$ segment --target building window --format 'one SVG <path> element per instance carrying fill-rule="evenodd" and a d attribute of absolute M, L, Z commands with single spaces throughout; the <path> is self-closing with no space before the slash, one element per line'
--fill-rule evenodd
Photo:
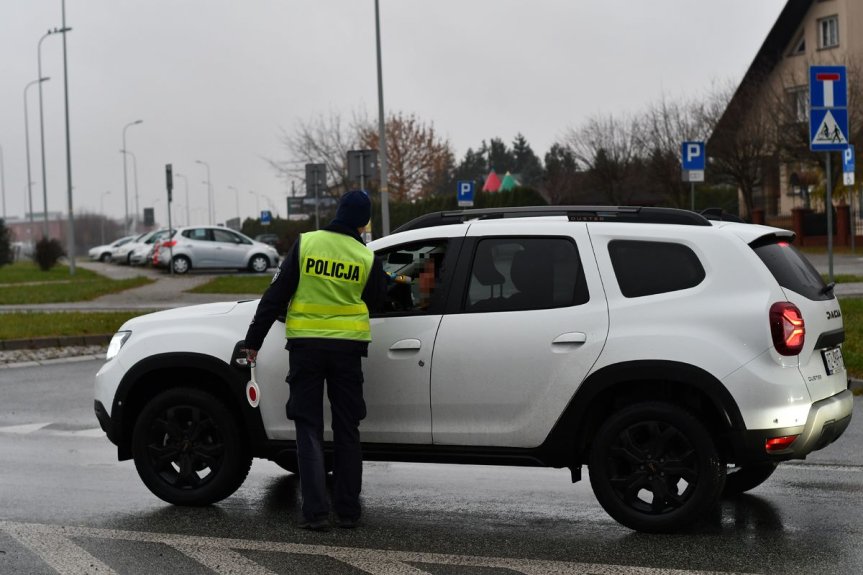
<path fill-rule="evenodd" d="M 837 47 L 839 45 L 838 22 L 838 16 L 834 15 L 829 17 L 818 20 L 819 42 L 819 48 L 822 49 Z"/>
<path fill-rule="evenodd" d="M 809 117 L 808 102 L 808 86 L 802 86 L 791 88 L 787 91 L 789 110 L 794 121 L 799 122 L 808 122 Z"/>
<path fill-rule="evenodd" d="M 790 52 L 789 50 L 789 55 L 792 56 L 805 54 L 806 50 L 805 33 L 801 31 L 797 38 L 792 42 Z"/>

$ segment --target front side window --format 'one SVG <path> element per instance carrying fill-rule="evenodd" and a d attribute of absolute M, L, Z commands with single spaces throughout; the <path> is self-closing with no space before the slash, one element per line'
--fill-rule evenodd
<path fill-rule="evenodd" d="M 839 45 L 838 24 L 838 16 L 834 15 L 829 17 L 818 20 L 819 40 L 819 48 L 823 49 L 836 47 Z"/>
<path fill-rule="evenodd" d="M 401 246 L 383 251 L 376 254 L 382 261 L 384 270 L 390 277 L 384 309 L 384 314 L 424 313 L 436 311 L 440 304 L 445 267 L 445 258 L 447 251 L 447 240 L 433 239 Z"/>
<path fill-rule="evenodd" d="M 621 292 L 627 298 L 641 297 L 691 288 L 701 283 L 705 277 L 704 268 L 695 253 L 685 245 L 669 242 L 615 240 L 610 242 L 608 248 L 611 261 Z"/>
<path fill-rule="evenodd" d="M 235 244 L 239 243 L 239 237 L 229 231 L 218 229 L 213 230 L 214 241 L 219 242 L 230 243 Z"/>
<path fill-rule="evenodd" d="M 590 299 L 576 245 L 568 238 L 487 238 L 479 241 L 473 256 L 469 285 L 464 308 L 468 312 L 491 312 L 557 308 L 583 304 Z"/>

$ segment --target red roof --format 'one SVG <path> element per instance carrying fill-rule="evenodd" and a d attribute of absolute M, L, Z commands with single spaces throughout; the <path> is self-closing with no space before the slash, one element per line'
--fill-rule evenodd
<path fill-rule="evenodd" d="M 485 181 L 483 186 L 482 191 L 487 192 L 495 192 L 499 191 L 501 185 L 501 181 L 497 175 L 494 170 L 491 170 Z"/>

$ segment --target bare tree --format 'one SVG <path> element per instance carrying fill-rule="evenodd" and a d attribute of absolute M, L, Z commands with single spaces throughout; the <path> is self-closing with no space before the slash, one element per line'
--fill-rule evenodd
<path fill-rule="evenodd" d="M 449 141 L 439 135 L 436 131 L 432 123 L 426 124 L 414 115 L 400 112 L 389 116 L 385 124 L 387 143 L 388 177 L 388 190 L 394 201 L 407 201 L 424 198 L 432 195 L 451 170 L 454 163 L 454 157 Z M 368 124 L 361 128 L 360 139 L 365 148 L 377 149 L 379 145 L 378 131 L 376 126 Z"/>
<path fill-rule="evenodd" d="M 586 169 L 590 181 L 605 197 L 612 204 L 620 205 L 628 203 L 632 195 L 632 179 L 640 160 L 641 144 L 638 121 L 631 117 L 616 118 L 610 115 L 603 117 L 592 117 L 581 128 L 569 130 L 565 137 L 565 143 L 569 146 L 580 165 Z"/>
<path fill-rule="evenodd" d="M 281 141 L 289 153 L 289 159 L 284 161 L 267 160 L 270 165 L 280 174 L 287 178 L 305 179 L 305 163 L 324 163 L 327 167 L 327 192 L 336 198 L 348 188 L 347 160 L 347 151 L 360 148 L 360 133 L 369 122 L 363 115 L 355 114 L 351 122 L 346 122 L 339 113 L 331 112 L 328 116 L 320 115 L 308 120 L 298 122 L 294 130 L 289 132 L 282 129 Z"/>

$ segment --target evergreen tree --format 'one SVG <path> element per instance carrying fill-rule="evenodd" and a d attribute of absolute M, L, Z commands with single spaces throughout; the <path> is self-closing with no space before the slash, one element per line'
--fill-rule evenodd
<path fill-rule="evenodd" d="M 12 262 L 11 242 L 9 230 L 3 219 L 0 219 L 0 268 L 4 265 Z"/>
<path fill-rule="evenodd" d="M 523 135 L 519 133 L 514 140 L 513 145 L 514 168 L 513 172 L 519 174 L 521 184 L 527 186 L 533 186 L 541 181 L 543 174 L 543 168 L 541 162 Z"/>

